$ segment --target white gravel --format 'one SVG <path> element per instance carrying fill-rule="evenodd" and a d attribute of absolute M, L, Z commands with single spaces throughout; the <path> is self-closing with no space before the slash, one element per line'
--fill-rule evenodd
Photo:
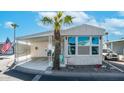
<path fill-rule="evenodd" d="M 13 62 L 13 55 L 9 56 L 0 56 L 0 70 L 3 72 L 0 72 L 0 81 L 19 81 L 20 79 L 15 78 L 11 76 L 9 76 L 3 73 L 7 70 L 8 66 L 10 66 Z M 3 58 L 5 59 L 2 59 Z"/>

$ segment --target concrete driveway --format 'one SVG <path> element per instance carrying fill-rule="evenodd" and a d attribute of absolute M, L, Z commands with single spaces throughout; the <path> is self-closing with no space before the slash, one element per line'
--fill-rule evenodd
<path fill-rule="evenodd" d="M 32 58 L 30 61 L 26 62 L 16 65 L 14 69 L 25 73 L 38 74 L 43 72 L 47 69 L 49 65 L 48 60 L 47 58 Z"/>
<path fill-rule="evenodd" d="M 124 72 L 124 61 L 109 61 L 107 62 L 115 66 L 120 69 Z"/>

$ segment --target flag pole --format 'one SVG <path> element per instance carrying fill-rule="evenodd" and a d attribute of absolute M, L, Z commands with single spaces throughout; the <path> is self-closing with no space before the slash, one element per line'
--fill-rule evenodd
<path fill-rule="evenodd" d="M 10 25 L 13 27 L 14 33 L 14 37 L 13 44 L 14 42 L 13 47 L 13 51 L 14 57 L 14 61 L 10 68 L 10 69 L 14 67 L 16 64 L 16 27 L 18 27 L 18 25 L 14 23 Z"/>
<path fill-rule="evenodd" d="M 13 64 L 9 67 L 9 69 L 13 68 L 16 64 L 16 28 L 13 29 L 14 33 L 13 40 L 14 38 L 13 43 L 13 48 L 14 60 Z"/>
<path fill-rule="evenodd" d="M 16 62 L 16 28 L 14 28 L 14 51 L 13 49 L 14 53 L 14 65 Z"/>

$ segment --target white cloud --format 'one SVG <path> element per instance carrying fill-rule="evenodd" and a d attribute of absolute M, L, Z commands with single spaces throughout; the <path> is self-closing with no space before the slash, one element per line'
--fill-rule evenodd
<path fill-rule="evenodd" d="M 105 21 L 101 23 L 100 23 L 102 27 L 104 27 L 108 33 L 109 32 L 110 34 L 119 35 L 124 35 L 124 29 L 123 31 L 124 27 L 124 19 L 114 18 L 109 18 L 111 19 L 108 18 L 103 20 Z"/>
<path fill-rule="evenodd" d="M 56 12 L 38 12 L 39 18 L 41 18 L 45 16 L 53 18 L 51 17 L 54 17 L 56 14 Z M 39 19 L 36 19 L 37 23 L 37 25 L 47 29 L 48 31 L 48 29 L 52 29 L 52 26 L 48 25 L 47 26 L 42 24 L 39 20 L 38 22 Z"/>
<path fill-rule="evenodd" d="M 44 16 L 53 17 L 56 15 L 56 12 L 38 12 L 38 14 L 41 18 L 41 16 L 44 17 Z"/>
<path fill-rule="evenodd" d="M 78 23 L 78 24 L 87 22 L 90 18 L 89 15 L 88 15 L 84 12 L 67 12 L 63 13 L 66 15 L 70 15 L 70 16 L 74 17 L 74 21 L 73 19 L 74 23 Z"/>
<path fill-rule="evenodd" d="M 124 19 L 114 18 L 109 18 L 103 19 L 105 20 L 101 22 L 97 22 L 97 21 L 93 16 L 86 14 L 88 13 L 82 12 L 74 12 L 68 11 L 70 12 L 66 11 L 68 12 L 64 12 L 64 15 L 71 15 L 73 18 L 74 16 L 73 25 L 69 26 L 63 26 L 64 29 L 66 29 L 73 26 L 84 24 L 88 24 L 96 26 L 99 26 L 105 28 L 107 32 L 108 31 L 110 34 L 119 35 L 124 35 L 124 30 L 123 32 L 124 26 Z M 38 14 L 40 17 L 45 16 L 47 16 L 52 17 L 56 15 L 56 12 L 39 12 Z M 39 23 L 37 24 L 48 29 L 50 29 L 53 27 L 51 26 L 45 26 L 42 24 Z"/>
<path fill-rule="evenodd" d="M 112 31 L 113 34 L 118 35 L 124 35 L 122 32 L 118 31 Z"/>
<path fill-rule="evenodd" d="M 124 16 L 124 11 L 120 11 L 118 12 L 120 16 Z"/>
<path fill-rule="evenodd" d="M 84 12 L 76 12 L 66 11 L 65 13 L 64 11 L 64 16 L 69 15 L 75 18 L 73 20 L 73 25 L 72 26 L 68 26 L 70 27 L 83 24 L 91 24 L 97 26 L 98 26 L 98 24 L 96 20 L 95 19 L 95 18 L 91 17 L 93 16 L 90 16 Z M 38 16 L 39 14 L 40 18 L 46 16 L 50 17 L 54 17 L 56 14 L 56 12 L 38 12 Z M 38 23 L 38 25 L 44 27 L 48 28 L 48 26 L 45 26 L 40 23 Z M 69 27 L 64 27 L 63 25 L 63 28 L 67 28 Z"/>
<path fill-rule="evenodd" d="M 90 24 L 96 26 L 98 26 L 98 24 L 95 18 L 94 17 L 89 15 L 84 12 L 65 12 L 65 15 L 72 15 L 70 16 L 74 17 L 73 23 L 76 25 L 86 24 Z"/>
<path fill-rule="evenodd" d="M 91 19 L 86 23 L 88 24 L 96 26 L 100 26 L 101 27 L 99 23 L 93 18 Z"/>
<path fill-rule="evenodd" d="M 111 27 L 124 27 L 124 19 L 110 18 L 112 19 L 105 19 L 104 25 Z"/>
<path fill-rule="evenodd" d="M 50 25 L 44 25 L 40 22 L 37 22 L 37 25 L 41 27 L 46 29 L 47 30 L 53 30 L 53 27 Z"/>
<path fill-rule="evenodd" d="M 8 21 L 6 22 L 5 23 L 5 27 L 8 28 L 14 28 L 10 25 L 14 23 L 12 21 Z"/>
<path fill-rule="evenodd" d="M 74 21 L 73 19 L 74 23 L 83 23 L 89 20 L 90 18 L 86 13 L 82 12 L 73 12 L 69 11 L 71 12 L 64 12 L 65 17 L 66 15 L 70 15 L 70 16 L 74 17 Z M 41 17 L 47 16 L 50 17 L 54 17 L 55 16 L 57 12 L 38 12 L 38 15 Z"/>

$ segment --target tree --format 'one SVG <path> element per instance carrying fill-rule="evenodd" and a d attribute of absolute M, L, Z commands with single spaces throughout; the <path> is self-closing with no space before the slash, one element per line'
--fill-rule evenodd
<path fill-rule="evenodd" d="M 59 70 L 60 68 L 60 62 L 59 58 L 61 53 L 61 37 L 60 32 L 62 28 L 62 25 L 68 25 L 72 24 L 73 18 L 72 16 L 68 15 L 64 15 L 64 12 L 60 11 L 55 13 L 57 14 L 53 17 L 50 17 L 46 16 L 41 19 L 40 21 L 45 25 L 52 25 L 54 28 L 54 35 L 55 49 L 55 54 L 54 58 L 53 62 L 54 60 L 53 65 L 53 70 Z"/>

